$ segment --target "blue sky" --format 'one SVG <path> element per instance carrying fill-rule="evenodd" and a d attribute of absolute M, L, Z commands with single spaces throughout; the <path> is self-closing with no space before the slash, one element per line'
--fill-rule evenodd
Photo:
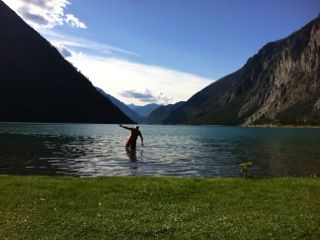
<path fill-rule="evenodd" d="M 238 69 L 266 43 L 286 37 L 319 15 L 320 11 L 320 0 L 231 0 L 227 1 L 219 0 L 95 0 L 88 1 L 79 0 L 5 0 L 24 19 L 61 50 L 65 50 L 65 57 L 80 69 L 92 82 L 126 103 L 147 104 L 143 99 L 136 99 L 128 97 L 127 92 L 139 93 L 154 97 L 154 102 L 165 103 L 170 103 L 182 100 L 186 100 L 194 93 L 217 79 Z M 57 15 L 47 20 L 54 22 L 50 25 L 34 22 L 20 9 L 34 9 L 32 13 L 41 15 L 50 2 L 56 6 Z"/>

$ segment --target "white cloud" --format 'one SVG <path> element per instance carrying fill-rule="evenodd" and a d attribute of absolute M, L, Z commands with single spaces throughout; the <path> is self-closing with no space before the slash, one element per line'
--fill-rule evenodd
<path fill-rule="evenodd" d="M 149 96 L 149 100 L 154 100 L 154 102 L 163 103 L 167 104 L 189 99 L 194 94 L 206 86 L 213 82 L 213 80 L 197 76 L 189 73 L 181 72 L 161 67 L 132 62 L 124 59 L 105 57 L 100 57 L 73 52 L 73 54 L 67 59 L 75 65 L 83 74 L 87 76 L 92 83 L 122 101 L 128 104 L 131 103 L 142 105 L 146 103 L 145 99 Z M 134 93 L 136 94 L 136 98 L 134 98 Z"/>
<path fill-rule="evenodd" d="M 85 29 L 87 28 L 85 24 L 78 19 L 78 18 L 71 14 L 66 14 L 65 17 L 65 22 L 71 26 L 71 27 L 76 28 L 81 28 Z"/>
<path fill-rule="evenodd" d="M 16 12 L 29 24 L 36 29 L 50 29 L 58 25 L 62 25 L 66 24 L 72 27 L 83 28 L 87 28 L 87 26 L 76 17 L 74 15 L 65 13 L 65 10 L 68 5 L 70 5 L 70 1 L 66 0 L 3 0 L 8 6 Z"/>
<path fill-rule="evenodd" d="M 71 36 L 55 32 L 56 31 L 50 30 L 43 30 L 41 32 L 44 37 L 50 41 L 52 45 L 59 47 L 68 47 L 73 48 L 78 50 L 80 49 L 94 51 L 98 54 L 101 55 L 105 56 L 124 55 L 136 56 L 141 56 L 140 54 L 132 51 L 121 48 L 115 47 L 107 44 L 81 38 Z"/>
<path fill-rule="evenodd" d="M 161 91 L 158 95 L 154 95 L 149 89 L 147 89 L 143 92 L 141 92 L 134 90 L 127 90 L 120 93 L 120 96 L 130 99 L 135 99 L 141 102 L 148 103 L 160 103 L 167 104 L 169 103 L 174 99 L 164 96 L 162 92 Z"/>

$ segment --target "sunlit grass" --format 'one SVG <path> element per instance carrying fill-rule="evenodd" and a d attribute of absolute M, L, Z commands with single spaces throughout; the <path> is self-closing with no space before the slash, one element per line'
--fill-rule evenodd
<path fill-rule="evenodd" d="M 0 239 L 320 239 L 320 179 L 314 178 L 290 178 L 257 180 L 233 178 L 225 179 L 182 179 L 158 177 L 113 177 L 84 179 L 64 177 L 28 177 L 0 176 Z"/>

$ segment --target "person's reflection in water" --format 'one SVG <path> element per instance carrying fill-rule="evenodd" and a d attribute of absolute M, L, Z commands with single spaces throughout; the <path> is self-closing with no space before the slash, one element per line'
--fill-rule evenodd
<path fill-rule="evenodd" d="M 131 162 L 137 162 L 137 160 L 136 149 L 134 149 L 126 148 L 126 151 L 127 155 L 129 158 Z"/>

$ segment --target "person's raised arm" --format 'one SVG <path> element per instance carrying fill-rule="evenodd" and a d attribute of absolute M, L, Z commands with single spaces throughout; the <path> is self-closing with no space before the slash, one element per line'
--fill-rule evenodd
<path fill-rule="evenodd" d="M 123 124 L 119 124 L 119 126 L 123 128 L 128 130 L 132 130 L 133 129 L 128 127 L 121 125 Z"/>

